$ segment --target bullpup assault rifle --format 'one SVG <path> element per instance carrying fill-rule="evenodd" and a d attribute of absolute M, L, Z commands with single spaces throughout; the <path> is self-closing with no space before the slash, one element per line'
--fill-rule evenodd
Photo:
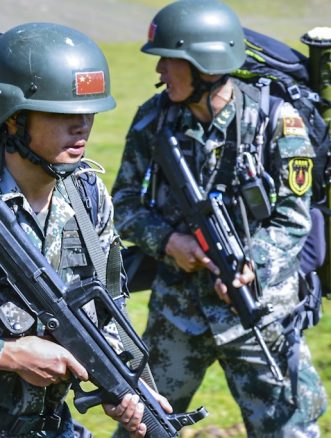
<path fill-rule="evenodd" d="M 75 395 L 74 403 L 79 413 L 84 413 L 91 407 L 103 403 L 118 404 L 127 393 L 138 395 L 145 407 L 143 421 L 147 426 L 147 438 L 161 438 L 176 437 L 180 429 L 205 417 L 207 413 L 203 407 L 191 413 L 166 414 L 140 378 L 148 359 L 148 352 L 144 344 L 117 306 L 101 282 L 95 279 L 84 280 L 70 287 L 65 284 L 40 252 L 34 246 L 18 223 L 14 214 L 4 202 L 0 199 L 0 266 L 7 280 L 23 303 L 44 325 L 47 331 L 58 343 L 71 352 L 74 356 L 88 371 L 90 380 L 97 388 L 87 392 L 81 388 L 79 381 L 72 376 Z M 130 366 L 130 352 L 116 353 L 107 341 L 102 332 L 89 318 L 82 307 L 92 300 L 105 311 L 114 318 L 134 344 L 141 358 L 135 366 Z"/>
<path fill-rule="evenodd" d="M 158 143 L 155 147 L 154 154 L 155 161 L 159 164 L 175 195 L 188 225 L 203 250 L 216 265 L 220 269 L 222 281 L 226 284 L 230 298 L 244 328 L 252 330 L 264 354 L 271 371 L 277 381 L 283 380 L 282 373 L 272 357 L 259 329 L 258 324 L 262 317 L 272 310 L 270 306 L 263 306 L 254 296 L 250 288 L 246 285 L 239 288 L 232 287 L 232 283 L 237 273 L 241 273 L 246 260 L 244 250 L 221 197 L 205 197 L 196 182 L 194 177 L 189 168 L 181 151 L 176 138 L 171 132 L 169 128 L 165 127 L 160 134 Z"/>

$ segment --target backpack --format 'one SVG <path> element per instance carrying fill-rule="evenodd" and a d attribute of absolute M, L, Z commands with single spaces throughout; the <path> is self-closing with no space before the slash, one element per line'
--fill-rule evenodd
<path fill-rule="evenodd" d="M 328 164 L 328 154 L 331 150 L 331 138 L 328 131 L 329 127 L 319 111 L 321 106 L 331 107 L 331 102 L 324 99 L 316 92 L 311 89 L 309 71 L 309 58 L 284 43 L 250 29 L 244 28 L 247 58 L 242 67 L 232 74 L 244 81 L 256 83 L 262 78 L 270 79 L 270 94 L 289 102 L 297 109 L 308 129 L 308 133 L 316 155 L 313 170 L 313 204 L 321 204 L 325 202 L 327 180 L 325 172 Z M 271 127 L 273 125 L 272 108 L 269 115 Z"/>
<path fill-rule="evenodd" d="M 321 108 L 331 108 L 331 102 L 323 98 L 311 88 L 311 79 L 309 73 L 309 58 L 285 44 L 273 38 L 244 27 L 247 58 L 242 67 L 231 75 L 243 81 L 256 84 L 267 79 L 269 90 L 266 97 L 272 102 L 271 96 L 280 97 L 283 101 L 290 102 L 297 109 L 308 130 L 308 134 L 316 155 L 313 161 L 312 206 L 312 214 L 313 226 L 312 231 L 308 237 L 300 258 L 301 266 L 304 274 L 320 269 L 326 259 L 320 275 L 323 285 L 323 291 L 326 296 L 331 286 L 331 276 L 328 268 L 331 242 L 326 243 L 320 240 L 325 238 L 325 222 L 329 223 L 329 217 L 331 212 L 330 207 L 327 203 L 328 169 L 330 165 L 331 141 L 328 124 L 323 118 L 320 112 Z M 275 117 L 276 111 L 271 104 L 269 111 L 269 123 L 271 130 L 276 123 Z M 267 98 L 261 96 L 261 100 Z"/>

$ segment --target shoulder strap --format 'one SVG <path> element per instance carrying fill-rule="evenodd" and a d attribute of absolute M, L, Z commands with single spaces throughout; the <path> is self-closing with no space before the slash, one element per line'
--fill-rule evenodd
<path fill-rule="evenodd" d="M 98 236 L 94 229 L 90 218 L 84 206 L 78 191 L 73 181 L 73 177 L 71 176 L 64 180 L 64 184 L 73 207 L 75 211 L 78 224 L 83 236 L 84 241 L 98 277 L 103 284 L 106 284 L 106 260 L 105 255 L 101 247 Z"/>
<path fill-rule="evenodd" d="M 100 281 L 105 285 L 109 280 L 110 286 L 110 293 L 114 301 L 122 296 L 121 279 L 121 258 L 119 240 L 115 241 L 111 248 L 107 264 L 105 255 L 103 251 L 97 234 L 93 226 L 90 218 L 84 206 L 78 190 L 73 181 L 73 177 L 71 176 L 64 180 L 64 184 L 66 188 L 70 201 L 76 213 L 77 221 L 80 229 L 90 257 Z M 131 361 L 133 367 L 138 366 L 141 360 L 141 352 L 119 324 L 115 323 L 125 351 L 130 351 L 133 357 Z M 142 378 L 155 390 L 157 390 L 152 374 L 147 363 L 143 371 Z M 123 304 L 121 310 L 127 319 L 130 320 L 129 316 L 126 309 L 125 304 Z M 108 268 L 108 276 L 106 274 Z"/>

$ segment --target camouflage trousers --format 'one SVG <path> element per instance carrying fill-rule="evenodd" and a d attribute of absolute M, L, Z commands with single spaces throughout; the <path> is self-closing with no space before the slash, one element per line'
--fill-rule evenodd
<path fill-rule="evenodd" d="M 150 351 L 150 366 L 160 393 L 167 397 L 176 412 L 186 412 L 193 396 L 199 387 L 209 366 L 217 360 L 223 369 L 231 393 L 240 408 L 248 438 L 318 438 L 320 434 L 316 421 L 326 409 L 327 401 L 325 390 L 315 369 L 312 364 L 309 349 L 303 338 L 300 347 L 300 361 L 298 375 L 298 400 L 295 406 L 292 396 L 291 383 L 287 375 L 286 344 L 282 335 L 282 329 L 279 323 L 273 323 L 262 332 L 274 358 L 285 376 L 283 382 L 275 382 L 259 346 L 251 335 L 221 346 L 217 346 L 210 331 L 198 336 L 188 335 L 179 330 L 160 314 L 156 315 L 151 312 L 147 328 L 143 337 Z M 121 427 L 112 437 L 128 437 Z M 208 411 L 208 399 L 205 404 Z"/>

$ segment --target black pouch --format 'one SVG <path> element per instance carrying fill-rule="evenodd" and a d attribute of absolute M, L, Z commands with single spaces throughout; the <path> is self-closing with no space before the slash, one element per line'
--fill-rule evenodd
<path fill-rule="evenodd" d="M 151 289 L 152 283 L 156 275 L 157 269 L 157 261 L 153 258 L 143 253 L 139 246 L 134 245 L 127 248 L 122 249 L 121 253 L 123 262 L 124 269 L 126 273 L 127 279 L 127 285 L 129 292 L 137 292 Z"/>

